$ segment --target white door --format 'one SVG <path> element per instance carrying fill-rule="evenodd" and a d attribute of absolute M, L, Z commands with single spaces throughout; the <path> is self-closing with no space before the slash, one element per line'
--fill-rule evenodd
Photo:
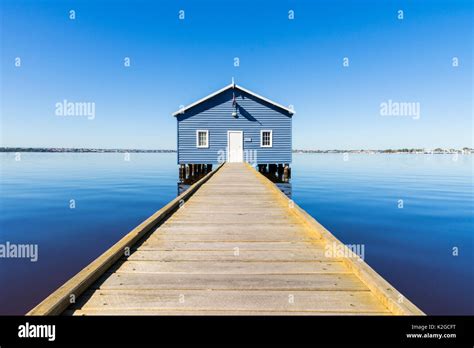
<path fill-rule="evenodd" d="M 228 162 L 242 162 L 243 160 L 243 132 L 241 131 L 228 131 Z"/>

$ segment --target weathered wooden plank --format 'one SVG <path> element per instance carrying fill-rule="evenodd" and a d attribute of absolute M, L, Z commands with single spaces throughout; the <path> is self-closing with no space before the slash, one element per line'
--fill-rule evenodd
<path fill-rule="evenodd" d="M 270 226 L 266 223 L 255 223 L 250 226 L 240 223 L 226 223 L 225 226 L 211 222 L 205 223 L 190 222 L 186 223 L 182 223 L 178 221 L 174 221 L 172 222 L 168 221 L 161 226 L 159 232 L 155 234 L 164 235 L 168 233 L 173 233 L 177 232 L 186 233 L 192 233 L 201 232 L 205 234 L 210 232 L 222 234 L 261 234 L 265 233 L 270 234 L 275 234 L 281 232 L 300 232 L 307 231 L 304 227 L 297 223 L 290 223 L 282 225 L 280 224 L 271 224 Z M 315 232 L 311 234 L 320 237 Z"/>
<path fill-rule="evenodd" d="M 310 249 L 314 247 L 314 243 L 302 242 L 260 242 L 210 241 L 202 242 L 204 241 L 169 241 L 158 238 L 154 239 L 147 239 L 137 250 L 141 250 L 149 249 L 156 250 L 223 250 L 227 251 L 232 250 L 292 250 L 296 251 L 302 249 Z M 324 246 L 320 243 L 319 243 L 320 247 Z"/>
<path fill-rule="evenodd" d="M 201 242 L 205 241 L 214 242 L 236 242 L 234 243 L 243 242 L 286 242 L 298 238 L 302 241 L 310 242 L 317 239 L 307 238 L 300 235 L 274 235 L 270 234 L 252 235 L 248 234 L 244 235 L 223 233 L 224 234 L 211 234 L 189 233 L 184 234 L 178 233 L 171 234 L 165 234 L 161 236 L 157 236 L 153 237 L 154 240 L 175 241 L 190 241 Z"/>
<path fill-rule="evenodd" d="M 142 250 L 138 250 L 129 256 L 128 260 L 170 261 L 222 261 L 233 261 L 237 260 L 244 261 L 302 261 L 325 260 L 330 261 L 334 259 L 327 258 L 324 254 L 324 249 L 311 249 L 295 251 L 287 250 L 270 250 L 266 251 L 244 250 L 239 250 L 237 254 L 233 249 L 226 251 L 222 250 L 216 251 L 195 251 L 191 250 L 167 251 Z"/>
<path fill-rule="evenodd" d="M 283 275 L 277 274 L 256 275 L 242 274 L 164 274 L 142 273 L 115 273 L 104 275 L 103 279 L 97 282 L 96 287 L 106 290 L 116 290 L 129 289 L 140 290 L 144 289 L 149 290 L 153 289 L 176 290 L 184 289 L 187 290 L 266 290 L 284 290 L 301 291 L 326 290 L 367 291 L 367 287 L 353 274 L 319 274 L 316 276 L 312 274 L 287 274 Z"/>
<path fill-rule="evenodd" d="M 234 199 L 246 199 L 250 202 L 253 200 L 247 198 L 262 199 L 266 199 L 271 200 L 271 193 L 263 187 L 259 189 L 257 185 L 253 188 L 248 188 L 236 187 L 232 188 L 223 186 L 221 187 L 210 187 L 200 192 L 198 198 L 203 197 L 208 198 L 217 196 L 222 198 L 222 194 L 227 194 L 232 195 Z"/>
<path fill-rule="evenodd" d="M 294 222 L 294 219 L 289 216 L 269 216 L 261 215 L 263 216 L 253 215 L 249 216 L 245 214 L 241 215 L 237 214 L 231 214 L 209 215 L 200 214 L 192 216 L 187 215 L 183 214 L 183 215 L 174 217 L 169 219 L 170 224 L 174 221 L 179 220 L 181 224 L 189 223 L 193 224 L 200 223 L 208 223 L 219 224 L 224 225 L 229 222 L 232 221 L 233 224 L 239 224 L 247 226 L 251 225 L 254 223 L 263 223 L 268 225 L 283 224 Z"/>
<path fill-rule="evenodd" d="M 193 274 L 197 273 L 202 274 L 208 273 L 209 274 L 297 274 L 332 273 L 349 273 L 348 269 L 343 262 L 325 262 L 321 261 L 303 262 L 296 261 L 290 262 L 259 262 L 223 261 L 219 262 L 213 261 L 191 261 L 171 262 L 159 261 L 155 262 L 143 261 L 132 261 L 128 260 L 118 265 L 114 269 L 116 273 L 126 272 L 149 273 L 178 273 Z"/>
<path fill-rule="evenodd" d="M 232 237 L 236 240 L 263 240 L 261 241 L 272 240 L 292 241 L 296 240 L 302 242 L 309 241 L 307 240 L 317 241 L 321 239 L 317 235 L 301 230 L 276 229 L 275 231 L 266 231 L 258 232 L 258 229 L 252 229 L 238 232 L 242 230 L 236 226 L 229 226 L 229 228 L 220 232 L 216 231 L 212 228 L 201 229 L 191 226 L 188 228 L 172 228 L 165 233 L 158 232 L 149 237 L 157 240 L 171 238 L 177 238 L 196 237 L 198 236 L 204 238 L 203 241 L 212 240 L 234 240 Z M 214 239 L 209 237 L 215 237 Z"/>
<path fill-rule="evenodd" d="M 223 214 L 228 215 L 244 215 L 242 214 L 257 215 L 277 216 L 281 215 L 286 216 L 291 216 L 278 208 L 274 208 L 252 207 L 253 206 L 245 207 L 234 207 L 230 206 L 217 208 L 217 207 L 210 212 L 209 208 L 205 208 L 201 206 L 192 205 L 191 207 L 183 208 L 183 212 L 179 215 L 187 215 L 191 216 L 196 215 L 208 214 L 212 216 Z"/>
<path fill-rule="evenodd" d="M 275 225 L 275 228 L 270 230 L 268 226 L 266 231 L 261 225 L 256 226 L 234 225 L 227 225 L 224 230 L 220 224 L 207 224 L 203 226 L 199 224 L 180 224 L 179 226 L 173 225 L 162 226 L 160 230 L 150 236 L 151 239 L 157 240 L 175 237 L 183 238 L 187 236 L 201 236 L 205 238 L 213 235 L 217 241 L 227 237 L 235 237 L 236 240 L 249 238 L 249 240 L 274 240 L 295 241 L 303 242 L 309 240 L 315 241 L 320 240 L 320 236 L 307 230 L 301 228 L 283 227 L 280 225 Z"/>
<path fill-rule="evenodd" d="M 149 315 L 170 316 L 196 315 L 203 316 L 209 315 L 216 316 L 280 316 L 290 314 L 294 316 L 336 316 L 355 316 L 387 316 L 392 314 L 388 312 L 334 312 L 300 311 L 260 311 L 256 310 L 252 311 L 244 310 L 230 310 L 226 309 L 218 310 L 195 310 L 191 311 L 177 309 L 173 310 L 157 309 L 158 308 L 150 309 L 146 308 L 126 310 L 128 309 L 103 309 L 75 310 L 69 310 L 65 311 L 64 315 L 73 316 L 95 316 L 99 315 L 114 316 L 118 315 L 123 316 L 131 315 L 136 316 L 151 316 Z"/>
<path fill-rule="evenodd" d="M 201 196 L 197 196 L 193 201 L 192 205 L 197 206 L 204 204 L 207 206 L 217 209 L 220 207 L 239 207 L 240 204 L 244 203 L 251 207 L 258 207 L 263 208 L 267 207 L 272 208 L 276 208 L 281 206 L 281 204 L 277 204 L 275 201 L 270 198 L 267 199 L 249 200 L 245 197 L 232 197 L 233 200 L 225 199 L 221 196 L 213 197 Z M 183 207 L 191 206 L 191 204 L 184 203 Z"/>
<path fill-rule="evenodd" d="M 386 308 L 379 303 L 370 291 L 269 291 L 252 291 L 216 290 L 212 291 L 202 290 L 99 290 L 90 292 L 71 308 L 80 308 L 84 310 L 113 309 L 119 309 L 128 310 L 145 308 L 149 310 L 172 310 L 180 309 L 184 311 L 223 310 L 272 311 L 310 311 L 339 313 L 344 312 L 352 313 L 361 312 L 389 312 Z"/>
<path fill-rule="evenodd" d="M 189 207 L 183 208 L 174 217 L 180 216 L 181 217 L 185 216 L 189 216 L 194 218 L 202 215 L 213 216 L 231 216 L 233 219 L 236 215 L 255 216 L 253 215 L 264 216 L 276 216 L 281 217 L 283 216 L 289 218 L 294 219 L 294 216 L 282 209 L 276 208 L 267 208 L 237 207 L 227 207 L 226 209 L 220 208 L 213 209 L 212 211 L 207 210 L 201 206 L 190 205 Z"/>

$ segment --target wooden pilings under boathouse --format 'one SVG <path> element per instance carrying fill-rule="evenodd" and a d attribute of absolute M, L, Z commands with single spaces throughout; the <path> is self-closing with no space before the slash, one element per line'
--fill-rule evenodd
<path fill-rule="evenodd" d="M 258 171 L 270 179 L 274 182 L 279 182 L 288 183 L 291 178 L 291 168 L 289 164 L 258 164 Z"/>
<path fill-rule="evenodd" d="M 211 164 L 195 164 L 192 163 L 188 164 L 179 164 L 179 182 L 187 184 L 191 184 L 195 182 L 207 174 L 212 171 L 213 165 Z"/>
<path fill-rule="evenodd" d="M 179 164 L 179 182 L 186 184 L 192 184 L 201 178 L 208 173 L 212 171 L 214 165 L 210 164 L 195 164 L 192 163 L 188 164 Z M 288 183 L 291 178 L 291 168 L 289 164 L 258 164 L 256 169 L 261 173 L 267 177 L 273 182 L 278 183 Z"/>

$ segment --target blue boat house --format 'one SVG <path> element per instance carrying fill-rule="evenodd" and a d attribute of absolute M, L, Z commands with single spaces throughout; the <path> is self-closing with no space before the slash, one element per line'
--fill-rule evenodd
<path fill-rule="evenodd" d="M 286 107 L 259 95 L 232 82 L 223 88 L 187 106 L 183 106 L 173 114 L 177 121 L 177 158 L 181 180 L 199 177 L 211 170 L 214 165 L 224 162 L 248 162 L 264 174 L 288 180 L 290 176 L 290 164 L 292 160 L 292 118 L 294 112 L 292 107 Z"/>

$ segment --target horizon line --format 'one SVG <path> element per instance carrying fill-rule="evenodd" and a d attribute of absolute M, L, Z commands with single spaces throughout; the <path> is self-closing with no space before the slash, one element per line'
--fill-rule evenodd
<path fill-rule="evenodd" d="M 0 152 L 13 152 L 13 150 L 21 152 L 32 152 L 42 150 L 47 150 L 44 152 L 65 152 L 82 150 L 85 151 L 99 151 L 108 152 L 119 151 L 124 152 L 128 151 L 141 152 L 177 152 L 177 149 L 168 149 L 164 148 L 158 149 L 120 148 L 111 148 L 89 147 L 66 147 L 44 146 L 33 147 L 29 146 L 25 147 L 17 146 L 0 146 Z M 453 147 L 441 147 L 439 146 L 434 148 L 418 147 L 384 148 L 386 149 L 364 148 L 340 149 L 335 148 L 327 149 L 313 149 L 293 148 L 292 152 L 306 151 L 317 152 L 340 151 L 338 152 L 349 151 L 413 151 L 424 151 L 447 150 L 474 150 L 471 147 L 465 146 L 459 148 Z M 59 151 L 52 151 L 57 150 Z"/>

